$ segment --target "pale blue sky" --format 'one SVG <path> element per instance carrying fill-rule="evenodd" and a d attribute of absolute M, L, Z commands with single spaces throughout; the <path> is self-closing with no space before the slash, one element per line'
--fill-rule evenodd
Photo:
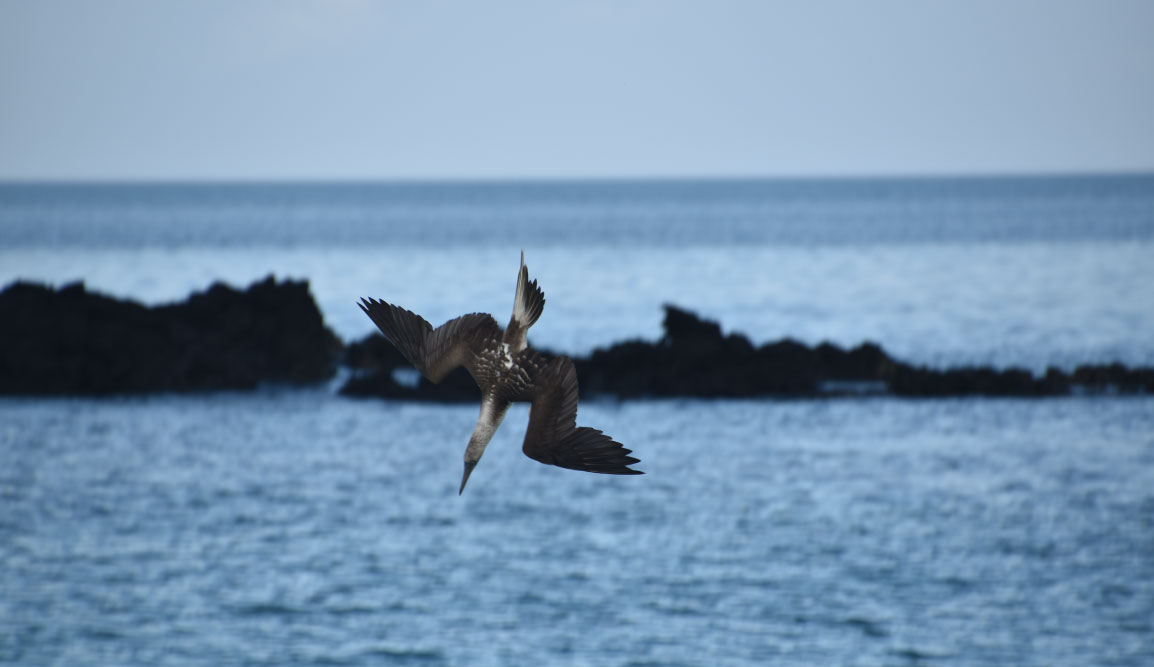
<path fill-rule="evenodd" d="M 890 175 L 1154 170 L 1154 2 L 1147 0 L 972 0 L 952 2 L 909 0 L 770 2 L 643 0 L 408 2 L 257 0 L 100 0 L 0 0 L 0 179 L 300 179 L 557 178 Z"/>

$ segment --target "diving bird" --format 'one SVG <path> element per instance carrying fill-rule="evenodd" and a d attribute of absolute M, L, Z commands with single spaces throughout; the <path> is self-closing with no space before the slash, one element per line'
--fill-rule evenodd
<path fill-rule="evenodd" d="M 464 366 L 482 391 L 480 414 L 464 454 L 464 470 L 459 495 L 514 400 L 531 403 L 528 425 L 522 449 L 527 456 L 539 462 L 575 470 L 616 475 L 643 474 L 627 466 L 640 462 L 627 449 L 600 430 L 576 425 L 578 383 L 573 361 L 564 355 L 548 361 L 527 345 L 527 331 L 541 316 L 546 299 L 536 280 L 530 281 L 522 250 L 512 317 L 504 332 L 490 314 L 474 313 L 455 318 L 434 329 L 427 321 L 409 310 L 373 298 L 362 298 L 358 304 L 396 348 L 423 376 L 436 384 L 457 367 Z"/>

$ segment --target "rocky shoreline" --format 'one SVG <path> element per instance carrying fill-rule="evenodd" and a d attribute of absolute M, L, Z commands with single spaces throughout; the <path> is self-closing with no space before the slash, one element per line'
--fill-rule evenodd
<path fill-rule="evenodd" d="M 879 345 L 866 342 L 848 350 L 827 342 L 813 347 L 787 339 L 755 346 L 742 334 L 723 335 L 719 324 L 669 304 L 665 307 L 664 336 L 657 341 L 630 340 L 594 350 L 589 357 L 573 357 L 582 393 L 622 398 L 669 397 L 727 398 L 762 397 L 809 397 L 871 394 L 886 394 L 910 397 L 987 396 L 1043 397 L 1088 393 L 1154 393 L 1154 368 L 1128 368 L 1120 364 L 1078 366 L 1071 374 L 1053 367 L 1040 377 L 1024 369 L 996 369 L 989 367 L 967 367 L 937 370 L 904 363 L 888 355 Z M 374 334 L 347 347 L 345 362 L 354 373 L 341 389 L 341 394 L 413 400 L 476 401 L 480 394 L 465 371 L 458 371 L 437 386 L 404 371 L 410 367 L 383 337 Z"/>
<path fill-rule="evenodd" d="M 87 395 L 253 388 L 263 383 L 307 384 L 330 380 L 342 364 L 351 372 L 339 393 L 349 396 L 450 402 L 478 400 L 479 392 L 466 372 L 460 369 L 436 386 L 421 378 L 383 337 L 375 334 L 345 346 L 325 324 L 305 281 L 275 281 L 271 276 L 240 291 L 219 282 L 179 303 L 151 307 L 90 292 L 80 282 L 56 289 L 18 281 L 0 291 L 0 395 Z M 804 397 L 875 394 L 915 397 L 975 396 L 1058 396 L 1085 393 L 1154 393 L 1154 368 L 1130 368 L 1119 364 L 1078 366 L 1072 373 L 1052 367 L 1039 377 L 1026 369 L 969 367 L 940 370 L 911 365 L 891 357 L 879 345 L 867 342 L 847 350 L 827 342 L 813 347 L 787 339 L 756 346 L 742 334 L 723 335 L 720 325 L 673 305 L 666 305 L 663 337 L 656 341 L 630 340 L 595 350 L 590 356 L 573 358 L 583 395 L 624 398 L 667 397 Z"/>
<path fill-rule="evenodd" d="M 117 299 L 88 291 L 81 282 L 56 289 L 25 282 L 13 282 L 0 293 L 0 395 L 86 395 L 255 388 L 265 382 L 307 384 L 332 378 L 343 344 L 326 326 L 305 281 L 275 281 L 271 276 L 240 291 L 219 282 L 179 303 L 148 307 L 133 301 Z"/>

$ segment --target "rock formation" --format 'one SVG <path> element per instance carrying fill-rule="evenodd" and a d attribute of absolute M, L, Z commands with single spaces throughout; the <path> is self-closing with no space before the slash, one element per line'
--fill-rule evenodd
<path fill-rule="evenodd" d="M 275 281 L 271 276 L 240 291 L 219 282 L 179 303 L 151 307 L 90 292 L 79 282 L 57 289 L 24 282 L 12 283 L 0 293 L 0 394 L 95 394 L 252 388 L 263 382 L 310 383 L 332 377 L 342 343 L 325 325 L 305 281 Z"/>
<path fill-rule="evenodd" d="M 476 402 L 480 393 L 467 372 L 460 368 L 437 386 L 420 377 L 382 336 L 375 334 L 345 347 L 325 325 L 305 281 L 275 281 L 272 276 L 241 291 L 220 283 L 179 303 L 152 307 L 87 291 L 81 282 L 57 289 L 24 282 L 13 283 L 0 292 L 0 394 L 96 394 L 255 388 L 261 383 L 311 383 L 331 378 L 339 361 L 351 370 L 341 394 L 415 400 Z M 1039 377 L 1024 369 L 970 367 L 939 370 L 913 366 L 890 357 L 879 345 L 867 342 L 847 350 L 827 342 L 813 347 L 787 339 L 756 346 L 742 334 L 724 335 L 719 325 L 682 308 L 666 305 L 663 337 L 656 341 L 630 340 L 595 350 L 590 356 L 574 358 L 582 394 L 620 397 L 709 397 L 818 396 L 886 393 L 903 396 L 1044 396 L 1077 393 L 1154 393 L 1154 368 L 1128 368 L 1120 364 L 1078 366 L 1071 374 L 1053 367 Z"/>
<path fill-rule="evenodd" d="M 675 397 L 821 396 L 870 393 L 887 393 L 904 396 L 1042 396 L 1107 392 L 1130 393 L 1154 392 L 1154 369 L 1084 365 L 1069 373 L 1052 368 L 1039 378 L 1026 370 L 971 367 L 940 370 L 917 367 L 894 359 L 875 343 L 866 342 L 848 350 L 827 342 L 813 347 L 787 339 L 756 346 L 742 334 L 723 335 L 720 325 L 674 305 L 665 306 L 664 336 L 656 342 L 632 340 L 595 350 L 590 356 L 574 358 L 582 394 L 621 397 Z M 382 337 L 375 334 L 348 347 L 347 361 L 355 374 L 341 390 L 343 394 L 419 400 L 476 401 L 479 394 L 466 372 L 459 370 L 438 387 L 410 373 L 408 384 L 402 380 L 408 365 Z"/>

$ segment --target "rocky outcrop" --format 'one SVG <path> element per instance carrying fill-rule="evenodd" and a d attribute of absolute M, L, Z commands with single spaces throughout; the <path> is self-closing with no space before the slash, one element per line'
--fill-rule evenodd
<path fill-rule="evenodd" d="M 90 292 L 80 282 L 57 289 L 24 282 L 13 283 L 0 292 L 0 394 L 95 394 L 254 388 L 261 383 L 311 383 L 331 378 L 339 361 L 350 369 L 350 377 L 340 391 L 346 395 L 434 401 L 476 401 L 480 393 L 467 372 L 460 368 L 436 386 L 419 376 L 384 337 L 375 334 L 344 348 L 324 322 L 305 281 L 275 281 L 272 276 L 241 291 L 218 283 L 180 303 L 151 307 Z M 664 336 L 655 342 L 631 339 L 574 359 L 582 394 L 621 397 L 708 397 L 819 396 L 884 392 L 904 396 L 1044 396 L 1077 393 L 1154 393 L 1154 368 L 1128 368 L 1120 364 L 1078 366 L 1072 373 L 1052 368 L 1039 377 L 1026 370 L 971 367 L 940 370 L 910 365 L 890 357 L 879 345 L 867 342 L 848 350 L 826 342 L 813 347 L 787 339 L 756 346 L 742 334 L 724 335 L 719 325 L 678 307 L 665 306 Z"/>
<path fill-rule="evenodd" d="M 814 395 L 820 393 L 826 379 L 873 380 L 888 358 L 877 345 L 865 344 L 849 351 L 827 344 L 815 348 L 787 339 L 756 347 L 742 334 L 723 335 L 719 325 L 675 306 L 667 305 L 663 324 L 665 335 L 655 343 L 634 340 L 594 351 L 590 357 L 574 360 L 582 390 L 592 394 L 603 393 L 624 397 L 657 396 L 743 397 L 771 395 Z"/>
<path fill-rule="evenodd" d="M 939 370 L 913 366 L 890 357 L 878 344 L 866 342 L 848 350 L 827 342 L 813 347 L 787 339 L 756 346 L 742 334 L 724 335 L 719 325 L 675 306 L 665 306 L 664 336 L 656 342 L 631 340 L 595 350 L 590 356 L 574 358 L 582 394 L 622 397 L 708 397 L 819 396 L 870 393 L 887 393 L 904 396 L 1043 396 L 1106 392 L 1129 393 L 1154 392 L 1154 369 L 1125 367 L 1119 364 L 1103 366 L 1079 366 L 1072 374 L 1052 368 L 1039 377 L 1024 369 L 972 367 Z M 476 401 L 480 393 L 462 369 L 438 387 L 419 377 L 383 338 L 376 334 L 350 346 L 346 359 L 355 373 L 342 390 L 344 394 L 418 400 Z"/>
<path fill-rule="evenodd" d="M 220 282 L 180 303 L 151 307 L 90 292 L 79 282 L 58 289 L 24 282 L 13 283 L 0 292 L 0 394 L 94 394 L 253 388 L 262 382 L 311 383 L 332 377 L 342 345 L 338 338 L 326 327 L 305 281 L 275 281 L 271 276 L 241 291 Z"/>

